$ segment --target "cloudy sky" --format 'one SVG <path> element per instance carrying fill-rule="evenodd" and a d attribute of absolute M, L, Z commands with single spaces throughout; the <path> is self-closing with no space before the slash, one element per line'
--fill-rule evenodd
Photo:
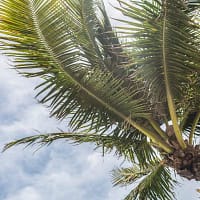
<path fill-rule="evenodd" d="M 45 147 L 35 152 L 36 148 L 31 148 L 15 147 L 0 155 L 0 200 L 64 200 L 68 199 L 73 200 L 121 200 L 128 191 L 126 188 L 112 188 L 110 172 L 114 167 L 122 166 L 122 161 L 115 158 L 112 154 L 108 155 L 103 158 L 100 151 L 93 151 L 94 146 L 88 145 L 75 146 L 64 141 L 60 141 L 53 144 L 48 147 Z M 12 64 L 6 57 L 0 56 L 0 147 L 1 150 L 4 144 L 14 139 L 34 134 L 36 129 L 46 133 L 54 131 L 60 128 L 67 130 L 67 126 L 66 122 L 59 122 L 49 117 L 47 108 L 42 105 L 38 104 L 34 97 L 36 93 L 33 88 L 39 83 L 37 79 L 29 80 L 19 76 L 14 70 L 10 69 Z M 198 199 L 198 195 L 195 191 L 200 185 L 195 182 L 178 180 L 183 184 L 175 189 L 179 200 Z M 116 17 L 120 15 L 116 12 L 110 12 L 109 8 L 109 15 Z"/>

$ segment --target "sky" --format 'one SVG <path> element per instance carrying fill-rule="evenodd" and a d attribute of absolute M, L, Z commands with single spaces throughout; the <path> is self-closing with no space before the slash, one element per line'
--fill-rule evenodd
<path fill-rule="evenodd" d="M 122 160 L 117 159 L 113 154 L 107 155 L 103 158 L 100 150 L 94 151 L 94 146 L 85 144 L 77 146 L 64 141 L 60 141 L 38 150 L 36 147 L 24 148 L 23 146 L 15 147 L 5 152 L 0 154 L 0 200 L 64 200 L 68 199 L 73 200 L 121 200 L 128 192 L 130 188 L 113 188 L 111 182 L 111 171 L 113 168 L 123 166 Z M 0 55 L 0 147 L 0 151 L 6 143 L 19 138 L 37 133 L 36 130 L 45 133 L 56 131 L 60 128 L 64 130 L 68 129 L 66 121 L 61 122 L 49 117 L 48 108 L 43 105 L 40 105 L 34 97 L 37 94 L 34 88 L 40 80 L 36 79 L 26 79 L 17 74 L 15 70 L 11 69 L 12 62 L 6 57 Z M 178 179 L 181 184 L 176 188 L 177 200 L 195 200 L 200 197 L 195 190 L 200 187 L 200 184 L 194 181 L 184 181 L 178 177 Z M 118 12 L 114 12 L 109 9 L 109 14 L 115 17 L 120 16 Z M 114 0 L 109 2 L 115 4 Z"/>

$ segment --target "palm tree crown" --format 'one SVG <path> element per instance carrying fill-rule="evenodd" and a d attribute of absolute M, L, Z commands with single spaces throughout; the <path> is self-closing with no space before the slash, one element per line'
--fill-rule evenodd
<path fill-rule="evenodd" d="M 136 199 L 153 199 L 169 200 L 174 197 L 173 186 L 175 182 L 170 175 L 169 167 L 174 168 L 178 174 L 188 179 L 200 180 L 200 148 L 198 138 L 200 131 L 200 18 L 200 3 L 196 0 L 149 0 L 133 1 L 117 0 L 120 4 L 119 10 L 127 17 L 118 20 L 125 25 L 113 28 L 108 17 L 102 0 L 1 0 L 0 5 L 0 47 L 3 53 L 14 58 L 15 68 L 26 77 L 40 77 L 42 81 L 37 87 L 38 91 L 37 97 L 41 103 L 48 104 L 51 109 L 51 115 L 61 120 L 68 117 L 70 121 L 71 133 L 64 132 L 36 135 L 20 139 L 6 145 L 5 150 L 17 144 L 32 143 L 48 144 L 58 139 L 72 140 L 76 143 L 93 142 L 105 152 L 114 150 L 116 154 L 129 160 L 132 164 L 131 168 L 113 170 L 113 185 L 127 185 L 139 180 L 139 184 L 135 186 L 125 199 L 129 200 Z"/>

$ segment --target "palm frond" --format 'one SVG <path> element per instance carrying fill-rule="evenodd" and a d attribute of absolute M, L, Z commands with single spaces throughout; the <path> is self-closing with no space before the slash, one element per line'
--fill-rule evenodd
<path fill-rule="evenodd" d="M 185 135 L 189 138 L 188 142 L 191 144 L 199 144 L 199 140 L 198 139 L 200 135 L 200 118 L 199 120 L 200 116 L 199 111 L 195 111 L 197 112 L 192 112 L 188 114 L 186 119 L 183 125 L 183 131 Z"/>
<path fill-rule="evenodd" d="M 143 135 L 139 136 L 126 137 L 114 135 L 100 135 L 93 133 L 84 132 L 80 133 L 64 132 L 58 132 L 60 133 L 43 134 L 26 137 L 6 144 L 3 151 L 4 151 L 14 146 L 23 144 L 27 146 L 33 145 L 37 145 L 41 146 L 48 145 L 55 141 L 60 139 L 64 140 L 71 141 L 76 144 L 87 143 L 92 143 L 98 148 L 102 148 L 103 152 L 103 156 L 106 153 L 115 152 L 116 156 L 122 157 L 132 162 L 137 163 L 142 167 L 147 166 L 155 160 L 157 155 L 156 155 L 155 151 L 145 139 Z M 131 134 L 137 134 L 136 130 Z"/>
<path fill-rule="evenodd" d="M 148 175 L 150 172 L 148 168 L 145 168 L 145 170 L 141 170 L 137 165 L 132 166 L 134 167 L 126 168 L 118 168 L 113 170 L 112 173 L 113 185 L 116 186 L 120 186 L 124 187 L 125 186 L 129 186 L 129 185 L 134 183 L 144 176 Z"/>
<path fill-rule="evenodd" d="M 197 9 L 199 9 L 200 4 L 199 0 L 187 0 L 186 3 L 186 5 L 190 8 L 190 12 L 192 10 L 193 11 Z"/>
<path fill-rule="evenodd" d="M 162 200 L 171 200 L 175 198 L 173 191 L 173 187 L 176 182 L 176 181 L 172 179 L 169 169 L 167 168 L 161 163 L 156 162 L 155 164 L 148 167 L 149 168 L 142 169 L 136 166 L 134 166 L 130 168 L 126 168 L 118 169 L 113 171 L 113 182 L 115 186 L 119 185 L 122 186 L 126 186 L 133 183 L 137 183 L 134 181 L 138 181 L 138 183 L 134 188 L 125 198 L 125 200 L 153 200 L 157 199 Z"/>
<path fill-rule="evenodd" d="M 121 11 L 131 20 L 123 21 L 128 24 L 128 27 L 120 27 L 128 37 L 133 41 L 128 43 L 132 48 L 130 52 L 135 58 L 135 63 L 138 67 L 138 73 L 144 77 L 144 80 L 148 82 L 156 102 L 166 102 L 166 91 L 162 89 L 166 88 L 165 81 L 163 63 L 164 58 L 163 57 L 163 26 L 164 18 L 163 13 L 166 6 L 167 20 L 165 38 L 166 39 L 165 46 L 165 57 L 168 64 L 167 75 L 172 89 L 173 97 L 179 100 L 188 97 L 182 92 L 186 90 L 181 87 L 183 87 L 191 82 L 190 78 L 196 73 L 199 74 L 199 43 L 194 41 L 197 39 L 196 33 L 198 32 L 199 27 L 195 27 L 195 24 L 190 15 L 186 14 L 187 8 L 182 1 L 166 1 L 165 4 L 158 0 L 135 2 L 129 4 L 123 1 L 120 1 L 122 6 Z M 180 23 L 178 19 L 182 19 Z"/>
<path fill-rule="evenodd" d="M 153 140 L 158 142 L 166 151 L 171 151 L 169 147 L 158 135 L 136 123 L 133 118 L 147 118 L 151 113 L 150 103 L 145 96 L 138 98 L 141 88 L 138 86 L 137 81 L 126 87 L 123 79 L 114 77 L 112 73 L 103 69 L 102 58 L 98 56 L 98 46 L 94 39 L 95 26 L 92 26 L 89 17 L 95 13 L 87 9 L 83 0 L 73 1 L 66 1 L 62 0 L 50 1 L 30 1 L 22 0 L 16 1 L 6 0 L 0 3 L 0 16 L 1 20 L 0 29 L 0 34 L 1 48 L 9 55 L 15 58 L 16 69 L 28 77 L 38 76 L 45 80 L 36 88 L 40 88 L 39 96 L 41 96 L 40 102 L 45 103 L 49 102 L 52 109 L 52 114 L 58 118 L 62 119 L 69 115 L 72 116 L 71 125 L 77 129 L 86 125 L 92 130 L 104 132 L 107 130 L 116 122 L 126 121 L 142 132 Z M 92 17 L 92 21 L 97 25 L 96 18 Z"/>
<path fill-rule="evenodd" d="M 195 73 L 199 77 L 200 70 L 199 66 L 200 60 L 200 51 L 197 33 L 199 28 L 190 15 L 186 12 L 187 8 L 183 1 L 177 1 L 169 0 L 161 1 L 157 0 L 136 2 L 129 3 L 120 0 L 122 7 L 120 10 L 131 20 L 126 20 L 128 27 L 120 27 L 125 35 L 130 38 L 130 42 L 128 42 L 130 53 L 135 58 L 134 65 L 138 67 L 133 76 L 139 76 L 144 80 L 152 95 L 153 102 L 158 102 L 163 107 L 168 107 L 168 109 L 157 110 L 160 115 L 172 120 L 177 139 L 182 148 L 186 148 L 178 124 L 178 111 L 180 108 L 177 103 L 189 97 L 183 95 L 183 90 L 185 90 L 185 85 L 191 85 L 191 78 Z M 190 93 L 191 87 L 187 87 L 187 92 Z M 181 105 L 182 110 L 184 110 L 183 105 Z M 160 107 L 155 106 L 155 109 Z"/>
<path fill-rule="evenodd" d="M 132 158 L 135 158 L 131 160 L 136 163 L 141 167 L 147 167 L 149 164 L 150 163 L 154 162 L 157 156 L 159 156 L 159 154 L 153 146 L 151 142 L 149 142 L 148 138 L 135 129 L 131 127 L 126 123 L 119 123 L 113 130 L 109 135 L 113 135 L 115 137 L 120 139 L 121 140 L 125 141 L 126 144 L 129 144 L 128 140 L 129 142 L 130 140 L 131 147 L 132 145 L 133 151 Z"/>

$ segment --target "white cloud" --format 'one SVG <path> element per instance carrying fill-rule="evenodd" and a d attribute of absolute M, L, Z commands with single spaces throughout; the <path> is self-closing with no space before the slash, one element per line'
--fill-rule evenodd
<path fill-rule="evenodd" d="M 112 188 L 110 182 L 109 172 L 112 168 L 113 164 L 117 164 L 116 160 L 112 157 L 105 159 L 103 164 L 100 154 L 94 155 L 97 153 L 90 153 L 92 148 L 86 147 L 73 147 L 62 146 L 59 144 L 55 144 L 49 148 L 43 149 L 35 154 L 30 154 L 31 151 L 26 150 L 21 152 L 19 148 L 15 148 L 15 153 L 11 150 L 5 153 L 4 159 L 7 159 L 7 164 L 2 166 L 3 170 L 0 171 L 1 177 L 0 175 L 1 181 L 7 179 L 9 181 L 10 189 L 6 188 L 7 195 L 6 200 L 15 199 L 24 200 L 21 195 L 25 193 L 27 186 L 33 189 L 37 195 L 38 199 L 40 197 L 45 200 L 52 200 L 57 199 L 62 200 L 66 199 L 75 200 L 100 200 L 107 199 L 108 194 Z M 38 168 L 34 171 L 34 166 Z M 15 184 L 19 183 L 19 187 Z M 7 171 L 9 174 L 5 175 Z M 99 161 L 95 160 L 99 158 Z"/>
<path fill-rule="evenodd" d="M 37 147 L 30 148 L 23 150 L 22 146 L 11 149 L 1 155 L 0 182 L 1 192 L 0 199 L 9 200 L 23 200 L 27 199 L 32 200 L 56 200 L 54 199 L 64 200 L 68 199 L 73 200 L 99 200 L 106 199 L 112 188 L 109 173 L 113 166 L 119 163 L 116 159 L 111 156 L 103 159 L 101 153 L 93 153 L 93 146 L 88 145 L 76 146 L 74 147 L 68 143 L 61 141 L 44 148 L 35 153 L 32 153 Z M 1 134 L 0 147 L 1 149 L 5 143 L 14 139 L 33 134 L 34 129 L 46 132 L 50 132 L 66 125 L 48 117 L 48 109 L 40 105 L 33 99 L 34 95 L 32 92 L 37 80 L 32 81 L 19 77 L 15 71 L 6 69 L 5 60 L 1 58 L 1 64 L 5 64 L 5 68 L 0 68 L 0 89 L 2 96 L 7 101 L 0 104 L 1 111 L 0 116 L 1 120 L 0 129 Z"/>
<path fill-rule="evenodd" d="M 38 193 L 34 188 L 30 187 L 26 187 L 16 193 L 15 195 L 11 195 L 11 196 L 5 199 L 6 200 L 28 200 L 26 199 L 31 200 L 42 200 L 41 196 Z"/>
<path fill-rule="evenodd" d="M 108 15 L 111 19 L 113 25 L 115 26 L 119 24 L 120 23 L 115 20 L 116 19 L 122 19 L 123 15 L 122 14 L 118 9 L 117 11 L 116 7 L 119 7 L 119 4 L 117 0 L 104 0 L 104 2 Z"/>

